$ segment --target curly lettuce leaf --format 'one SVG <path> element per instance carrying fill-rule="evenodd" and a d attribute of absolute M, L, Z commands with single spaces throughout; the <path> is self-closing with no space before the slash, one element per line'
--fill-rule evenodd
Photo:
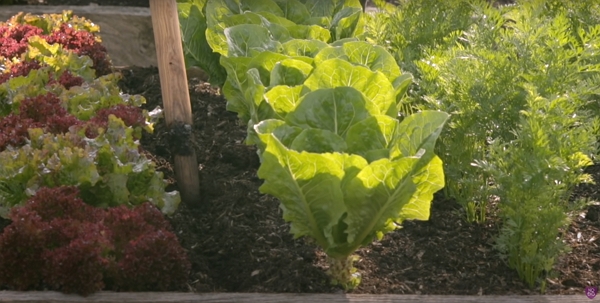
<path fill-rule="evenodd" d="M 155 164 L 138 151 L 138 143 L 133 136 L 134 128 L 128 127 L 119 119 L 110 115 L 107 130 L 100 129 L 98 137 L 91 139 L 87 138 L 83 130 L 58 135 L 45 133 L 40 129 L 29 129 L 30 143 L 20 148 L 8 148 L 0 153 L 0 207 L 5 211 L 17 205 L 21 205 L 41 187 L 55 187 L 63 185 L 73 185 L 80 187 L 82 198 L 85 202 L 97 206 L 137 205 L 147 201 L 151 202 L 167 214 L 171 214 L 180 202 L 179 192 L 165 193 L 166 183 L 163 179 L 163 175 L 155 170 Z"/>

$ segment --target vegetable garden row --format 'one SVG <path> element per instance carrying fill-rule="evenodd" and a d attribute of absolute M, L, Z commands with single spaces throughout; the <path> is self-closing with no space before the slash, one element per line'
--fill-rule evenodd
<path fill-rule="evenodd" d="M 569 196 L 576 184 L 594 182 L 583 170 L 594 163 L 598 149 L 600 81 L 600 5 L 591 1 L 530 1 L 497 8 L 484 1 L 405 1 L 397 7 L 376 1 L 382 10 L 366 15 L 359 1 L 273 0 L 182 0 L 178 3 L 186 63 L 206 70 L 212 83 L 221 87 L 229 108 L 247 128 L 246 143 L 258 146 L 260 191 L 278 198 L 293 236 L 311 238 L 328 256 L 330 281 L 350 291 L 360 283 L 360 274 L 353 266 L 355 251 L 401 226 L 404 220 L 428 220 L 434 192 L 439 191 L 463 204 L 466 222 L 484 222 L 488 211 L 497 211 L 503 223 L 495 242 L 497 250 L 530 286 L 543 285 L 556 260 L 567 249 L 560 236 L 575 212 L 590 204 L 586 201 L 572 201 Z M 20 290 L 46 288 L 86 294 L 99 290 L 170 290 L 186 282 L 190 264 L 164 216 L 176 213 L 180 194 L 165 191 L 166 181 L 138 144 L 143 131 L 151 132 L 162 111 L 142 112 L 143 97 L 122 95 L 95 26 L 88 20 L 66 14 L 37 16 L 21 14 L 0 25 L 0 144 L 0 214 L 13 222 L 0 234 L 0 286 Z M 489 206 L 491 200 L 499 200 L 498 210 Z"/>

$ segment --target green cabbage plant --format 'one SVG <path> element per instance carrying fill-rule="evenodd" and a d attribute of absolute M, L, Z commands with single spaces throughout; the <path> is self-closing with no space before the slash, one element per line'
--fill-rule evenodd
<path fill-rule="evenodd" d="M 257 175 L 265 181 L 259 190 L 280 199 L 285 221 L 290 222 L 293 236 L 313 239 L 329 255 L 332 282 L 350 290 L 360 283 L 360 277 L 353 265 L 356 250 L 398 227 L 403 221 L 412 219 L 427 220 L 433 194 L 444 186 L 443 162 L 433 152 L 435 143 L 449 115 L 439 111 L 424 111 L 400 119 L 399 109 L 412 78 L 410 74 L 402 73 L 394 59 L 385 49 L 360 40 L 364 28 L 362 24 L 362 9 L 358 1 L 319 1 L 315 0 L 271 1 L 209 1 L 204 8 L 207 20 L 206 39 L 214 52 L 220 54 L 220 62 L 227 72 L 227 78 L 222 88 L 228 103 L 226 108 L 237 113 L 239 118 L 248 125 L 247 144 L 257 144 L 261 165 Z M 191 46 L 195 40 L 183 42 Z"/>

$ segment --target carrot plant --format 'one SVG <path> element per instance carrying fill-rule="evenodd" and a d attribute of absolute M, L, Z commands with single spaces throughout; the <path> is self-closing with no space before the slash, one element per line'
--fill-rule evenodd
<path fill-rule="evenodd" d="M 488 161 L 477 161 L 477 166 L 489 172 L 496 184 L 493 192 L 500 197 L 500 216 L 504 222 L 496 242 L 496 247 L 507 262 L 530 287 L 539 281 L 544 289 L 546 275 L 550 274 L 557 257 L 568 250 L 558 232 L 567 229 L 574 210 L 579 210 L 584 206 L 583 201 L 572 201 L 570 197 L 574 185 L 593 182 L 590 175 L 584 173 L 583 169 L 592 164 L 592 157 L 597 151 L 598 146 L 596 136 L 600 125 L 596 117 L 592 117 L 591 112 L 583 112 L 578 109 L 576 97 L 564 95 L 548 99 L 541 97 L 534 87 L 530 86 L 527 92 L 527 109 L 520 113 L 519 128 L 515 130 L 515 139 L 508 142 L 496 141 L 491 146 Z"/>
<path fill-rule="evenodd" d="M 597 149 L 598 124 L 597 120 L 600 73 L 598 50 L 600 39 L 599 4 L 594 1 L 571 2 L 563 1 L 517 1 L 516 5 L 495 8 L 483 2 L 451 2 L 418 7 L 411 6 L 409 1 L 400 12 L 382 12 L 385 21 L 367 31 L 367 37 L 387 46 L 403 67 L 415 74 L 415 85 L 409 89 L 414 109 L 442 110 L 453 114 L 441 136 L 436 151 L 444 161 L 447 181 L 445 193 L 463 205 L 468 222 L 485 221 L 488 200 L 495 196 L 500 198 L 499 211 L 503 224 L 496 247 L 525 281 L 532 286 L 551 270 L 555 260 L 565 250 L 558 233 L 568 225 L 571 210 L 583 205 L 569 200 L 569 193 L 575 184 L 593 181 L 581 170 L 594 162 Z M 417 49 L 409 53 L 398 44 L 411 33 L 412 28 L 424 29 L 423 41 L 418 39 L 420 32 L 412 35 Z M 456 26 L 448 26 L 453 20 L 438 18 L 439 22 L 432 22 L 435 16 L 448 16 L 456 12 L 466 12 L 465 22 Z M 379 30 L 393 27 L 398 28 L 398 37 L 378 35 Z"/>

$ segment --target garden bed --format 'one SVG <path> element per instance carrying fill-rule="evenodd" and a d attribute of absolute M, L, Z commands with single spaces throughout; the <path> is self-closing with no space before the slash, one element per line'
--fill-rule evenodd
<path fill-rule="evenodd" d="M 238 124 L 236 115 L 225 110 L 226 102 L 217 89 L 198 79 L 190 79 L 189 85 L 194 119 L 194 142 L 201 174 L 202 207 L 194 211 L 182 205 L 176 215 L 170 219 L 183 245 L 188 251 L 193 267 L 189 283 L 182 291 L 211 292 L 279 292 L 334 293 L 342 290 L 327 284 L 328 279 L 323 270 L 326 262 L 324 253 L 302 239 L 294 240 L 289 233 L 289 226 L 282 220 L 278 200 L 258 192 L 261 182 L 256 175 L 259 163 L 255 148 L 244 145 L 245 127 Z M 430 221 L 407 221 L 402 228 L 358 252 L 362 259 L 356 264 L 363 276 L 361 284 L 353 293 L 386 294 L 429 294 L 492 295 L 537 294 L 539 290 L 530 290 L 518 277 L 516 273 L 500 260 L 491 243 L 498 227 L 493 216 L 484 224 L 466 224 L 460 207 L 456 203 L 438 198 L 433 201 Z M 558 276 L 548 281 L 547 294 L 583 294 L 588 283 L 598 284 L 600 265 L 600 233 L 599 206 L 593 206 L 575 220 L 567 232 L 566 238 L 573 250 L 557 263 Z M 144 95 L 148 102 L 145 107 L 150 110 L 162 102 L 157 68 L 129 67 L 121 71 L 125 77 L 121 84 L 124 93 Z M 174 182 L 168 132 L 162 122 L 156 126 L 155 134 L 143 137 L 142 146 L 156 156 L 163 172 Z M 599 200 L 600 194 L 595 186 L 580 187 L 576 194 Z M 592 167 L 590 172 L 600 180 L 600 167 Z"/>
<path fill-rule="evenodd" d="M 192 263 L 192 273 L 188 282 L 178 290 L 184 292 L 256 292 L 279 293 L 341 293 L 342 289 L 329 285 L 324 269 L 326 265 L 325 254 L 303 239 L 294 240 L 289 233 L 289 225 L 283 221 L 277 200 L 269 196 L 260 194 L 258 188 L 262 182 L 256 175 L 259 163 L 255 147 L 245 146 L 246 127 L 240 124 L 235 114 L 225 110 L 226 102 L 218 90 L 200 79 L 194 78 L 189 83 L 194 120 L 194 139 L 201 177 L 201 198 L 199 209 L 191 209 L 183 205 L 170 220 Z M 539 289 L 529 289 L 519 278 L 515 272 L 503 263 L 491 245 L 499 227 L 497 219 L 492 216 L 483 224 L 466 224 L 460 205 L 452 201 L 445 201 L 439 197 L 434 200 L 429 222 L 406 222 L 403 228 L 358 251 L 361 258 L 356 265 L 362 274 L 362 282 L 353 294 L 438 294 L 450 299 L 450 295 L 518 295 L 539 293 Z M 600 284 L 600 206 L 593 206 L 575 218 L 564 238 L 574 250 L 557 262 L 556 275 L 548 279 L 546 293 L 551 295 L 562 294 L 583 294 L 586 286 Z M 144 108 L 150 110 L 162 104 L 158 69 L 130 66 L 119 69 L 124 76 L 121 87 L 125 93 L 144 95 L 148 101 Z M 142 147 L 151 153 L 172 184 L 167 190 L 177 189 L 174 178 L 168 131 L 163 122 L 157 124 L 154 135 L 143 134 Z M 576 195 L 599 200 L 600 194 L 594 186 L 582 186 L 576 191 Z M 271 300 L 307 301 L 307 297 L 294 298 L 279 295 Z M 600 167 L 594 166 L 589 170 L 596 180 L 600 180 Z M 521 302 L 551 302 L 545 296 Z M 189 303 L 201 297 L 186 297 Z M 408 300 L 420 300 L 424 297 L 412 297 Z M 268 300 L 260 296 L 251 300 Z M 217 299 L 205 297 L 206 301 Z"/>

